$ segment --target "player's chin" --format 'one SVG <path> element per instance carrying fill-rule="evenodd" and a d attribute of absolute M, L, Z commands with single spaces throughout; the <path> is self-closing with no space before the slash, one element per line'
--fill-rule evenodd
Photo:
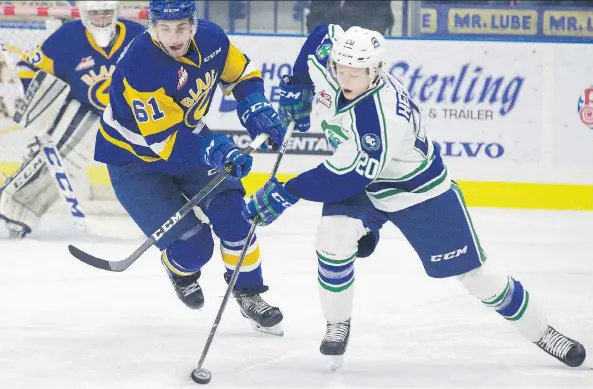
<path fill-rule="evenodd" d="M 181 57 L 185 54 L 184 45 L 179 45 L 175 46 L 167 46 L 167 53 L 172 57 L 177 58 Z"/>
<path fill-rule="evenodd" d="M 342 89 L 342 92 L 345 98 L 349 100 L 351 100 L 359 96 L 358 95 L 358 94 L 349 89 Z"/>

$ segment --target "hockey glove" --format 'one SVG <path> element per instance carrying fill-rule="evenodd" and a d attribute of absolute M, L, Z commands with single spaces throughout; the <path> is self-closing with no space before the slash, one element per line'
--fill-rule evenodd
<path fill-rule="evenodd" d="M 224 170 L 227 165 L 231 166 L 231 171 L 228 180 L 237 180 L 245 176 L 250 172 L 252 164 L 252 157 L 244 153 L 234 144 L 230 138 L 222 134 L 214 134 L 205 138 L 200 149 L 200 159 L 202 163 L 219 171 Z"/>
<path fill-rule="evenodd" d="M 284 126 L 288 126 L 289 122 L 294 120 L 296 129 L 301 132 L 305 132 L 309 130 L 310 126 L 310 116 L 312 109 L 312 104 L 314 97 L 314 84 L 299 84 L 293 85 L 290 76 L 283 76 L 280 82 L 279 114 L 281 122 Z"/>
<path fill-rule="evenodd" d="M 277 113 L 265 96 L 260 93 L 252 93 L 243 100 L 239 102 L 237 109 L 237 113 L 242 124 L 246 128 L 249 133 L 251 138 L 255 139 L 259 134 L 264 133 L 268 134 L 270 138 L 268 142 L 272 147 L 274 151 L 278 151 L 283 142 L 286 130 L 281 123 Z M 267 150 L 266 145 L 262 145 L 262 150 Z"/>
<path fill-rule="evenodd" d="M 295 204 L 300 198 L 288 192 L 281 183 L 274 178 L 272 178 L 250 198 L 243 208 L 242 214 L 249 220 L 261 226 L 269 225 L 274 221 L 289 207 Z"/>

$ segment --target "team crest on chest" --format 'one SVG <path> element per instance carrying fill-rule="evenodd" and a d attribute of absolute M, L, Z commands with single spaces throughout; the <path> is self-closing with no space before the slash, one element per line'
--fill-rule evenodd
<path fill-rule="evenodd" d="M 105 109 L 109 102 L 109 86 L 111 82 L 111 77 L 115 69 L 115 65 L 110 65 L 109 68 L 103 64 L 99 70 L 98 75 L 94 70 L 90 70 L 88 73 L 81 76 L 81 81 L 85 83 L 88 87 L 88 100 L 93 106 L 101 110 Z"/>
<path fill-rule="evenodd" d="M 95 66 L 95 62 L 92 56 L 88 56 L 82 58 L 80 63 L 76 66 L 75 71 L 80 71 L 92 68 Z"/>
<path fill-rule="evenodd" d="M 330 146 L 332 150 L 336 150 L 340 144 L 349 139 L 347 135 L 340 125 L 333 124 L 329 124 L 325 119 L 321 123 L 321 127 L 325 134 Z"/>
<path fill-rule="evenodd" d="M 182 65 L 178 71 L 178 78 L 177 89 L 180 90 L 186 83 L 188 79 L 188 74 L 186 69 L 185 69 Z"/>
<path fill-rule="evenodd" d="M 196 77 L 195 90 L 190 84 L 189 95 L 181 100 L 181 104 L 187 109 L 184 116 L 184 121 L 187 126 L 191 128 L 196 127 L 200 120 L 208 109 L 211 97 L 211 93 L 216 85 L 218 75 L 216 70 L 213 69 L 208 72 L 204 73 L 202 77 Z"/>

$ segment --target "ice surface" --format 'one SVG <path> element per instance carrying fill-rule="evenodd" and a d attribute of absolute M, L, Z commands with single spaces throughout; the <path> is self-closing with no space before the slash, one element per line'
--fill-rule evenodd
<path fill-rule="evenodd" d="M 234 301 L 230 301 L 204 367 L 214 374 L 209 387 L 256 388 L 593 388 L 593 370 L 570 370 L 519 336 L 508 323 L 467 294 L 456 281 L 428 279 L 414 253 L 394 226 L 385 228 L 376 254 L 356 263 L 356 297 L 350 345 L 341 370 L 333 374 L 318 349 L 325 327 L 318 300 L 314 238 L 320 207 L 301 203 L 288 211 L 276 224 L 259 230 L 266 282 L 271 288 L 264 298 L 281 307 L 285 316 L 283 338 L 255 333 L 240 314 Z M 111 273 L 89 267 L 68 255 L 67 244 L 71 243 L 94 254 L 115 259 L 126 257 L 141 241 L 87 236 L 71 227 L 67 216 L 50 215 L 28 240 L 8 241 L 3 230 L 0 237 L 0 389 L 98 388 L 195 388 L 189 376 L 198 359 L 226 288 L 222 276 L 223 266 L 218 253 L 204 269 L 202 281 L 207 303 L 201 311 L 191 311 L 179 302 L 160 264 L 158 250 L 151 250 L 124 273 Z M 557 329 L 593 348 L 593 213 L 472 209 L 474 222 L 490 260 L 499 263 L 524 284 L 548 314 L 550 321 Z M 129 221 L 110 221 L 109 229 L 129 236 Z"/>

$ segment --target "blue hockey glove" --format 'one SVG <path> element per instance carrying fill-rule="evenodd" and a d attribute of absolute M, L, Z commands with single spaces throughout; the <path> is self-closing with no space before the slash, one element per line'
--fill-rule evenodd
<path fill-rule="evenodd" d="M 200 159 L 202 163 L 219 171 L 224 170 L 227 165 L 231 165 L 231 171 L 228 180 L 237 180 L 245 176 L 250 172 L 252 164 L 252 157 L 244 153 L 234 144 L 230 138 L 222 134 L 214 134 L 205 138 L 200 151 Z"/>
<path fill-rule="evenodd" d="M 312 109 L 312 104 L 314 97 L 314 84 L 299 84 L 293 85 L 290 76 L 283 76 L 280 83 L 279 115 L 281 122 L 284 126 L 288 126 L 289 122 L 294 120 L 296 129 L 301 132 L 307 132 L 310 128 L 310 116 Z"/>
<path fill-rule="evenodd" d="M 274 221 L 289 207 L 295 204 L 300 198 L 290 193 L 274 178 L 272 178 L 250 198 L 243 208 L 242 214 L 249 220 L 253 221 L 262 226 L 269 225 Z"/>
<path fill-rule="evenodd" d="M 260 93 L 252 93 L 243 100 L 239 102 L 237 109 L 237 113 L 242 124 L 246 128 L 249 133 L 251 138 L 255 139 L 259 134 L 264 133 L 269 134 L 270 138 L 268 143 L 271 144 L 274 151 L 278 151 L 283 142 L 286 131 L 286 128 L 282 126 L 279 116 L 265 96 Z M 261 149 L 267 150 L 264 144 Z"/>

